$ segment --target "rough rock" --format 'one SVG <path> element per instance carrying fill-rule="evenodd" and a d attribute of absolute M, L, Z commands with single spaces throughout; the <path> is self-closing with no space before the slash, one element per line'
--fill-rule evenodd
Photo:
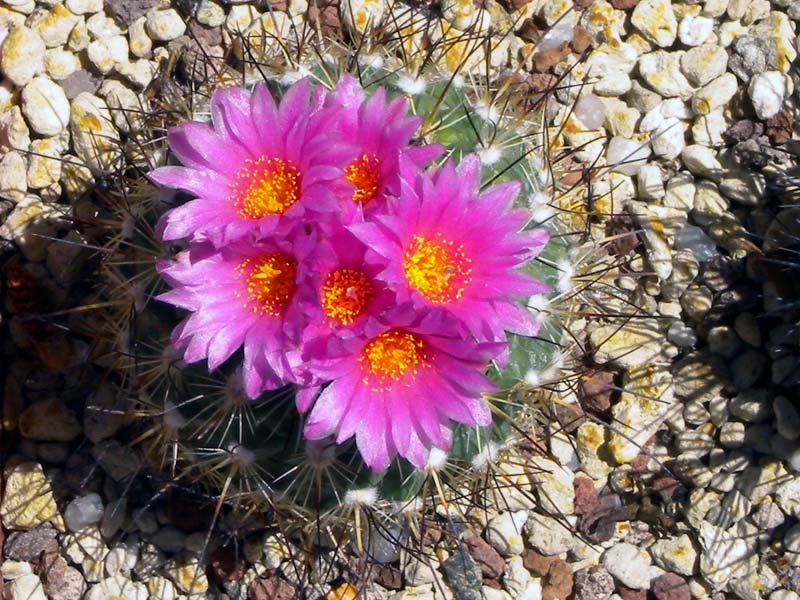
<path fill-rule="evenodd" d="M 668 571 L 673 571 L 682 575 L 691 576 L 696 572 L 698 564 L 698 553 L 694 546 L 690 537 L 686 533 L 674 538 L 664 538 L 655 542 L 649 549 L 649 551 L 656 565 Z"/>
<path fill-rule="evenodd" d="M 58 527 L 62 529 L 63 523 L 51 489 L 50 483 L 45 476 L 41 466 L 37 463 L 27 462 L 23 463 L 8 461 L 4 469 L 5 491 L 0 508 L 0 513 L 5 527 L 25 530 L 32 529 L 49 521 Z"/>
<path fill-rule="evenodd" d="M 602 565 L 614 578 L 627 587 L 637 589 L 650 589 L 650 575 L 651 559 L 645 550 L 628 543 L 619 543 L 606 550 L 602 558 Z"/>
<path fill-rule="evenodd" d="M 27 407 L 19 417 L 20 432 L 25 438 L 42 441 L 59 441 L 66 442 L 75 439 L 81 432 L 81 427 L 75 416 L 71 413 L 57 397 L 46 400 L 36 402 Z"/>
<path fill-rule="evenodd" d="M 524 525 L 528 517 L 527 511 L 522 511 L 512 512 L 506 511 L 489 521 L 486 532 L 486 540 L 501 554 L 507 557 L 521 554 L 524 549 L 524 546 L 522 534 Z"/>
<path fill-rule="evenodd" d="M 168 41 L 176 39 L 185 33 L 186 25 L 181 17 L 176 10 L 171 8 L 167 9 L 155 9 L 151 10 L 147 13 L 145 26 L 148 33 L 153 40 L 160 41 Z"/>
<path fill-rule="evenodd" d="M 70 126 L 75 152 L 87 166 L 93 169 L 104 170 L 110 169 L 121 153 L 119 145 L 119 135 L 114 125 L 108 107 L 105 101 L 91 94 L 83 92 L 74 99 L 71 106 Z"/>
<path fill-rule="evenodd" d="M 22 112 L 32 129 L 37 133 L 47 136 L 57 135 L 66 129 L 69 119 L 69 101 L 60 86 L 46 77 L 34 77 L 32 81 L 22 89 Z"/>
<path fill-rule="evenodd" d="M 597 326 L 590 331 L 590 338 L 594 351 L 595 360 L 601 364 L 609 363 L 624 369 L 628 369 L 649 363 L 661 353 L 664 339 L 661 323 L 654 319 L 637 319 L 635 323 L 629 321 Z"/>
<path fill-rule="evenodd" d="M 692 597 L 689 586 L 683 578 L 674 573 L 666 573 L 653 580 L 651 591 L 657 600 L 691 600 Z"/>
<path fill-rule="evenodd" d="M 659 50 L 640 57 L 638 64 L 641 76 L 649 86 L 663 97 L 667 98 L 678 97 L 684 100 L 690 98 L 694 90 L 692 86 L 680 70 L 680 62 L 683 51 L 669 52 Z"/>
<path fill-rule="evenodd" d="M 573 536 L 569 525 L 547 516 L 538 514 L 531 514 L 525 526 L 528 543 L 534 548 L 547 556 L 556 555 L 569 550 L 576 544 L 576 540 Z M 527 566 L 528 558 L 526 553 L 526 568 L 532 568 Z"/>
<path fill-rule="evenodd" d="M 678 31 L 678 25 L 670 0 L 643 0 L 636 5 L 631 16 L 631 23 L 651 42 L 660 47 L 668 47 L 672 45 L 676 38 Z"/>
<path fill-rule="evenodd" d="M 777 71 L 769 71 L 755 75 L 748 85 L 748 93 L 756 113 L 759 119 L 765 120 L 770 118 L 777 114 L 781 108 L 786 92 L 786 87 L 785 76 L 781 73 Z"/>
<path fill-rule="evenodd" d="M 5 39 L 0 47 L 0 71 L 16 85 L 21 87 L 26 85 L 38 74 L 44 71 L 45 43 L 37 32 L 27 27 L 22 26 L 14 29 Z"/>

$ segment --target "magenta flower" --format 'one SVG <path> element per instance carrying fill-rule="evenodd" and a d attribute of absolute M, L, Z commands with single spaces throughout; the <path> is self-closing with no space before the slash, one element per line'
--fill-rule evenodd
<path fill-rule="evenodd" d="M 172 240 L 192 236 L 198 240 L 209 239 L 218 247 L 242 237 L 255 229 L 266 235 L 277 226 L 282 216 L 301 217 L 308 211 L 332 211 L 338 208 L 337 197 L 341 192 L 342 167 L 352 158 L 353 152 L 334 132 L 338 111 L 321 107 L 324 97 L 321 90 L 311 102 L 308 81 L 303 79 L 290 87 L 278 107 L 263 83 L 257 84 L 252 94 L 241 88 L 219 89 L 212 94 L 211 109 L 213 126 L 192 122 L 171 128 L 168 133 L 169 147 L 184 166 L 167 166 L 156 169 L 150 176 L 157 183 L 189 192 L 197 198 L 167 212 L 160 225 L 162 240 Z"/>
<path fill-rule="evenodd" d="M 457 324 L 441 310 L 418 313 L 408 304 L 390 311 L 382 321 L 370 320 L 365 327 L 364 338 L 351 338 L 340 356 L 323 359 L 316 365 L 317 373 L 332 381 L 320 394 L 309 414 L 304 432 L 306 439 L 320 439 L 334 435 L 338 444 L 354 436 L 363 461 L 375 471 L 386 469 L 394 456 L 400 454 L 421 470 L 425 465 L 431 447 L 449 450 L 451 441 L 450 420 L 473 426 L 488 426 L 491 421 L 491 411 L 482 396 L 495 388 L 483 374 L 488 361 L 505 347 L 500 343 L 477 343 L 459 337 Z M 313 360 L 318 349 L 312 344 L 306 350 L 304 358 Z"/>
<path fill-rule="evenodd" d="M 184 359 L 191 363 L 207 358 L 209 370 L 214 370 L 244 345 L 243 373 L 246 393 L 254 398 L 267 389 L 273 389 L 298 380 L 301 336 L 309 311 L 317 302 L 310 282 L 306 258 L 315 243 L 314 237 L 305 234 L 301 226 L 286 235 L 256 242 L 242 241 L 230 244 L 219 250 L 208 244 L 194 244 L 190 250 L 179 253 L 175 261 L 158 265 L 159 273 L 174 289 L 157 297 L 161 300 L 192 312 L 173 332 L 173 345 L 184 351 Z"/>
<path fill-rule="evenodd" d="M 400 175 L 402 185 L 399 200 L 391 203 L 389 213 L 374 215 L 372 223 L 352 224 L 349 229 L 370 248 L 366 261 L 382 266 L 380 277 L 402 298 L 410 298 L 418 308 L 437 307 L 445 309 L 466 326 L 468 332 L 480 340 L 502 340 L 505 330 L 533 336 L 538 332 L 537 322 L 528 310 L 518 304 L 517 299 L 549 291 L 546 285 L 516 268 L 537 255 L 549 238 L 545 230 L 522 231 L 528 219 L 526 211 L 512 210 L 512 203 L 520 187 L 517 182 L 495 185 L 480 194 L 480 161 L 475 155 L 466 157 L 456 169 L 449 162 L 433 177 L 421 171 L 409 161 L 401 160 Z"/>
<path fill-rule="evenodd" d="M 341 109 L 339 129 L 344 140 L 356 149 L 356 157 L 344 168 L 344 178 L 351 186 L 346 197 L 352 202 L 343 202 L 344 220 L 349 221 L 354 215 L 371 212 L 383 205 L 387 194 L 395 195 L 399 192 L 398 159 L 402 155 L 420 168 L 424 167 L 442 153 L 443 148 L 435 144 L 413 147 L 408 145 L 422 118 L 407 115 L 405 98 L 399 98 L 387 103 L 385 90 L 381 87 L 368 99 L 358 80 L 345 73 L 325 105 Z"/>
<path fill-rule="evenodd" d="M 306 330 L 306 336 L 310 339 L 323 335 L 337 335 L 344 338 L 359 335 L 366 319 L 378 316 L 396 303 L 396 296 L 375 276 L 381 268 L 365 263 L 364 256 L 367 248 L 351 233 L 340 225 L 320 243 L 314 256 L 317 294 L 320 299 L 320 313 L 316 323 L 312 323 Z"/>

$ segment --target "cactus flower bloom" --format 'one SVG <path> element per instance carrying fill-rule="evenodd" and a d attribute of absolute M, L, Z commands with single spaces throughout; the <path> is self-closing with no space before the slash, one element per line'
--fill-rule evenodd
<path fill-rule="evenodd" d="M 408 116 L 405 98 L 397 98 L 388 103 L 385 90 L 380 88 L 368 98 L 364 90 L 356 79 L 346 73 L 341 78 L 325 105 L 340 110 L 338 126 L 343 140 L 354 148 L 355 156 L 344 168 L 344 178 L 351 186 L 342 207 L 344 221 L 352 220 L 356 215 L 369 214 L 384 207 L 388 195 L 396 195 L 399 191 L 399 176 L 398 163 L 401 155 L 422 169 L 444 151 L 437 143 L 411 147 L 410 142 L 422 119 L 415 116 Z"/>
<path fill-rule="evenodd" d="M 457 168 L 449 162 L 433 177 L 407 161 L 401 161 L 401 188 L 399 197 L 385 213 L 375 215 L 371 222 L 352 224 L 349 229 L 370 248 L 365 261 L 382 266 L 379 277 L 398 293 L 399 300 L 410 299 L 419 309 L 438 307 L 446 310 L 466 326 L 466 332 L 481 340 L 505 340 L 505 330 L 532 336 L 539 332 L 537 321 L 529 311 L 517 303 L 517 299 L 550 291 L 546 285 L 517 268 L 537 255 L 548 240 L 548 233 L 542 229 L 523 231 L 529 217 L 527 211 L 513 210 L 512 203 L 520 187 L 517 182 L 495 185 L 480 193 L 480 159 L 473 155 L 464 159 Z"/>
<path fill-rule="evenodd" d="M 173 332 L 173 345 L 184 352 L 184 360 L 189 363 L 207 359 L 209 371 L 216 369 L 238 349 L 244 347 L 243 375 L 246 393 L 253 399 L 266 390 L 276 388 L 298 379 L 299 347 L 302 329 L 307 322 L 308 307 L 317 303 L 310 281 L 306 258 L 315 244 L 314 237 L 304 233 L 301 226 L 286 235 L 256 242 L 244 241 L 229 244 L 218 251 L 209 244 L 194 244 L 192 249 L 179 253 L 174 261 L 165 261 L 158 265 L 159 273 L 174 289 L 157 296 L 161 300 L 191 312 Z"/>
<path fill-rule="evenodd" d="M 425 467 L 431 447 L 449 450 L 451 442 L 450 420 L 473 426 L 488 426 L 491 422 L 491 412 L 482 395 L 496 389 L 484 375 L 488 361 L 505 347 L 500 343 L 478 343 L 460 338 L 457 323 L 442 311 L 419 313 L 408 304 L 393 309 L 381 320 L 372 320 L 365 326 L 365 335 L 342 346 L 340 356 L 327 358 L 316 365 L 317 372 L 332 381 L 321 392 L 308 416 L 304 432 L 306 439 L 320 439 L 333 435 L 339 444 L 354 436 L 359 451 L 366 464 L 376 473 L 386 468 L 398 453 L 420 469 Z M 315 349 L 313 344 L 306 351 L 313 361 Z"/>
<path fill-rule="evenodd" d="M 217 248 L 241 238 L 254 230 L 266 235 L 278 225 L 283 217 L 302 218 L 307 211 L 330 212 L 338 209 L 336 181 L 341 182 L 343 168 L 354 152 L 332 131 L 339 111 L 322 107 L 324 96 L 317 94 L 311 99 L 308 80 L 301 80 L 288 89 L 278 107 L 263 83 L 259 83 L 251 93 L 242 88 L 216 89 L 211 98 L 212 125 L 190 122 L 171 128 L 168 132 L 169 147 L 184 166 L 164 166 L 153 171 L 149 177 L 157 183 L 189 192 L 197 198 L 166 212 L 160 224 L 161 239 L 170 240 L 191 237 L 196 240 L 210 240 Z"/>

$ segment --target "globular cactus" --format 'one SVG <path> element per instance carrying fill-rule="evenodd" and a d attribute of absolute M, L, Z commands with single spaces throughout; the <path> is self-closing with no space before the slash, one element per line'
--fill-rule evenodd
<path fill-rule="evenodd" d="M 167 289 L 155 266 L 182 248 L 184 242 L 164 243 L 157 232 L 163 213 L 186 200 L 184 195 L 148 183 L 146 162 L 133 163 L 92 222 L 99 248 L 101 284 L 91 303 L 100 308 L 84 319 L 83 328 L 95 340 L 93 360 L 130 399 L 129 414 L 136 416 L 136 439 L 156 469 L 180 484 L 197 485 L 239 514 L 270 510 L 276 523 L 290 535 L 298 535 L 309 545 L 337 546 L 351 538 L 360 549 L 370 549 L 369 536 L 413 527 L 431 506 L 481 504 L 487 495 L 518 488 L 519 453 L 513 446 L 522 441 L 529 451 L 547 452 L 535 430 L 547 426 L 561 395 L 574 393 L 575 377 L 561 374 L 575 344 L 567 333 L 604 294 L 601 284 L 615 271 L 614 261 L 592 245 L 582 245 L 587 218 L 583 209 L 569 209 L 582 186 L 559 184 L 552 165 L 557 134 L 546 113 L 547 92 L 533 97 L 518 92 L 513 72 L 503 72 L 503 40 L 477 24 L 466 31 L 431 29 L 432 20 L 420 9 L 398 8 L 381 28 L 367 28 L 354 48 L 343 44 L 318 44 L 311 36 L 295 35 L 281 13 L 262 17 L 270 31 L 245 32 L 234 43 L 237 65 L 214 61 L 215 80 L 200 83 L 191 103 L 176 97 L 172 110 L 153 109 L 131 147 L 148 148 L 156 158 L 166 154 L 165 128 L 190 120 L 207 120 L 212 89 L 243 82 L 249 87 L 265 78 L 276 97 L 299 77 L 308 76 L 319 86 L 334 88 L 346 72 L 355 76 L 369 96 L 382 86 L 390 97 L 405 97 L 410 113 L 424 117 L 413 144 L 441 144 L 455 163 L 474 152 L 481 158 L 483 186 L 518 180 L 522 188 L 515 205 L 531 213 L 526 229 L 546 227 L 552 236 L 545 250 L 523 268 L 552 288 L 549 298 L 534 296 L 527 302 L 540 323 L 536 337 L 509 334 L 509 363 L 489 366 L 490 377 L 501 391 L 486 398 L 494 417 L 487 428 L 455 425 L 450 453 L 434 452 L 423 471 L 398 458 L 385 470 L 375 474 L 365 464 L 352 440 L 338 446 L 331 440 L 306 440 L 303 435 L 304 417 L 295 410 L 295 389 L 291 384 L 251 401 L 243 389 L 241 365 L 227 363 L 209 373 L 204 363 L 186 364 L 169 339 L 182 314 L 174 308 L 153 298 Z"/>

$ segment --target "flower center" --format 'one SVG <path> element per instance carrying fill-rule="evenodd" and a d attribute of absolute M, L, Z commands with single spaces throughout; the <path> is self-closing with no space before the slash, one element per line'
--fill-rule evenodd
<path fill-rule="evenodd" d="M 374 294 L 374 288 L 365 274 L 360 270 L 345 268 L 330 273 L 327 277 L 322 288 L 322 307 L 327 317 L 344 325 L 349 325 L 359 316 L 367 303 Z"/>
<path fill-rule="evenodd" d="M 380 162 L 377 156 L 374 154 L 369 155 L 365 153 L 355 160 L 345 168 L 345 179 L 356 187 L 352 197 L 353 201 L 365 204 L 375 198 L 380 190 Z"/>
<path fill-rule="evenodd" d="M 247 219 L 257 220 L 267 216 L 282 214 L 298 200 L 300 193 L 300 178 L 298 170 L 291 162 L 276 158 L 261 157 L 255 161 L 249 159 L 245 160 L 246 166 L 237 173 L 236 180 L 232 185 L 235 199 L 235 206 L 240 216 Z"/>
<path fill-rule="evenodd" d="M 246 290 L 250 300 L 244 305 L 259 315 L 279 316 L 288 304 L 295 288 L 296 270 L 296 263 L 292 257 L 280 253 L 276 253 L 262 257 L 245 259 L 236 269 L 245 277 Z"/>
<path fill-rule="evenodd" d="M 420 338 L 411 333 L 393 329 L 378 335 L 365 345 L 359 360 L 366 373 L 376 378 L 381 385 L 389 381 L 395 382 L 410 372 L 415 376 L 418 368 L 427 358 L 424 349 L 424 344 Z"/>
<path fill-rule="evenodd" d="M 435 241 L 418 236 L 414 236 L 411 243 L 404 253 L 403 267 L 407 283 L 430 302 L 438 304 L 450 302 L 461 297 L 466 286 L 471 280 L 470 258 L 466 256 L 462 245 L 456 245 L 452 241 L 444 240 L 438 233 Z"/>

